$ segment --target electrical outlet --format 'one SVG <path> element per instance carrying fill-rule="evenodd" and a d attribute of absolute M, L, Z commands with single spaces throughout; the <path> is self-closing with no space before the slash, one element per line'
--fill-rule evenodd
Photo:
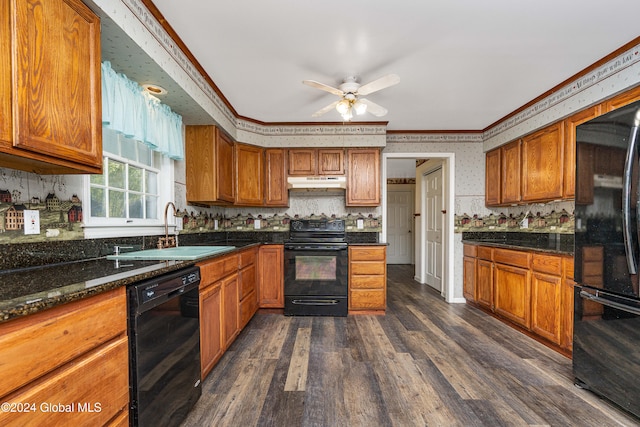
<path fill-rule="evenodd" d="M 40 234 L 40 223 L 39 210 L 24 210 L 24 235 Z"/>

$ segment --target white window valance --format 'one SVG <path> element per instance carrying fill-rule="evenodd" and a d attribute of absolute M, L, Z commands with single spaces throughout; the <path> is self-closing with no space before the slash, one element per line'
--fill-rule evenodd
<path fill-rule="evenodd" d="M 144 142 L 150 148 L 176 160 L 184 160 L 184 136 L 181 116 L 172 111 L 168 106 L 146 92 L 138 83 L 128 79 L 124 74 L 115 72 L 108 61 L 103 61 L 102 66 L 102 119 L 103 127 L 107 127 L 129 138 Z"/>

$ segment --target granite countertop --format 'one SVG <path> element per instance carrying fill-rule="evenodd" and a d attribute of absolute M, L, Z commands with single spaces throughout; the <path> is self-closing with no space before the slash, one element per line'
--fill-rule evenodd
<path fill-rule="evenodd" d="M 574 235 L 551 234 L 517 233 L 463 233 L 463 244 L 470 244 L 502 248 L 520 250 L 528 250 L 553 254 L 574 256 Z"/>
<path fill-rule="evenodd" d="M 99 258 L 27 268 L 0 271 L 0 322 L 30 314 L 65 303 L 84 298 L 122 286 L 126 286 L 167 273 L 196 264 L 201 259 L 190 261 L 114 261 L 104 258 Z M 203 259 L 213 258 L 228 255 L 259 243 L 243 242 L 233 251 L 215 255 Z"/>

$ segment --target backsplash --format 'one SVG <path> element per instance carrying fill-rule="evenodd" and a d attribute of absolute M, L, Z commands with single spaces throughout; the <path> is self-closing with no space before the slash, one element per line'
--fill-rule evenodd
<path fill-rule="evenodd" d="M 521 232 L 567 234 L 574 234 L 575 226 L 575 216 L 572 202 L 554 202 L 546 204 L 538 204 L 526 206 L 508 207 L 501 211 L 494 211 L 470 214 L 464 213 L 454 215 L 454 225 L 456 233 L 469 232 L 494 232 L 498 231 L 511 232 Z"/>
<path fill-rule="evenodd" d="M 0 167 L 0 244 L 34 243 L 52 241 L 84 240 L 82 201 L 83 179 L 82 175 L 39 175 Z M 299 218 L 340 218 L 345 220 L 348 232 L 381 232 L 380 208 L 345 208 L 344 203 L 344 194 L 332 194 L 313 192 L 305 192 L 290 196 L 290 208 L 201 208 L 187 205 L 182 192 L 176 190 L 176 204 L 179 208 L 179 216 L 182 220 L 182 229 L 179 234 L 249 231 L 255 232 L 288 231 L 290 219 Z M 35 234 L 25 234 L 25 225 L 35 231 L 40 231 Z"/>

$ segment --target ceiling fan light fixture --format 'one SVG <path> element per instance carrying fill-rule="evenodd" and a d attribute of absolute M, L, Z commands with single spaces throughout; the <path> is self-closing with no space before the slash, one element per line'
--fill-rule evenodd
<path fill-rule="evenodd" d="M 344 116 L 350 110 L 351 106 L 349 101 L 345 99 L 342 99 L 341 101 L 337 103 L 336 108 L 336 109 L 340 114 Z"/>
<path fill-rule="evenodd" d="M 353 105 L 353 107 L 357 115 L 361 115 L 365 113 L 367 110 L 367 105 L 359 100 L 356 100 Z"/>

